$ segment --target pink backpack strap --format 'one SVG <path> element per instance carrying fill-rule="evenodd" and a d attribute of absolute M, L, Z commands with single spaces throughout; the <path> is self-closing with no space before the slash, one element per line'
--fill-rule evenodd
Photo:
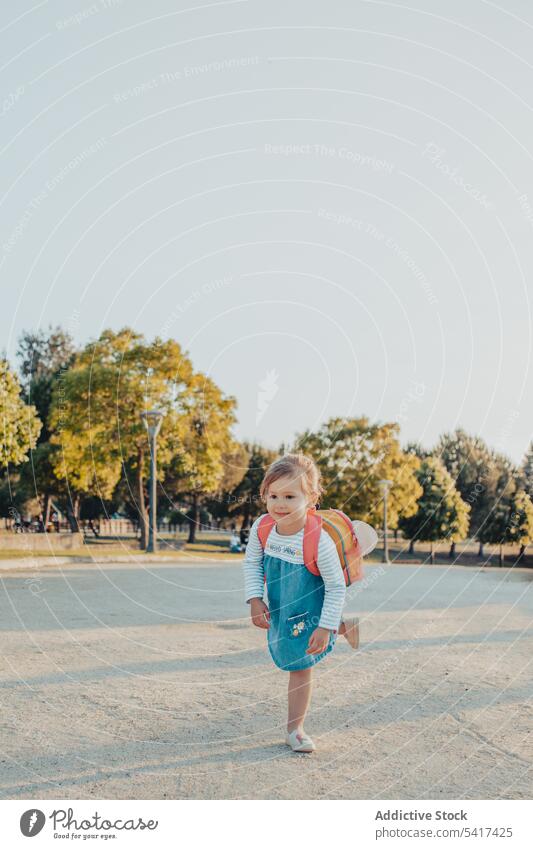
<path fill-rule="evenodd" d="M 322 517 L 316 511 L 316 509 L 312 509 L 308 512 L 304 530 L 303 545 L 303 551 L 304 563 L 307 569 L 314 575 L 320 575 L 318 567 L 318 555 L 319 541 L 322 528 Z"/>
<path fill-rule="evenodd" d="M 267 513 L 261 517 L 257 528 L 257 532 L 260 543 L 264 551 L 270 533 L 275 524 L 275 520 Z"/>
<path fill-rule="evenodd" d="M 318 567 L 318 551 L 320 535 L 322 528 L 322 517 L 318 514 L 314 508 L 308 512 L 304 529 L 303 546 L 303 551 L 304 563 L 307 569 L 314 575 L 320 575 Z M 268 514 L 264 514 L 261 518 L 257 527 L 258 538 L 264 551 L 270 533 L 275 524 L 275 520 Z"/>
<path fill-rule="evenodd" d="M 267 513 L 261 517 L 257 529 L 258 538 L 264 552 L 266 545 L 270 533 L 275 524 L 275 520 Z M 266 583 L 266 573 L 264 576 L 264 583 Z"/>

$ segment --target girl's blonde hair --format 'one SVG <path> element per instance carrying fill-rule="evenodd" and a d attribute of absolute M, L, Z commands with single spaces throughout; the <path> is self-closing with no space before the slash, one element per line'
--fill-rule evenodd
<path fill-rule="evenodd" d="M 267 470 L 260 486 L 260 495 L 263 501 L 266 501 L 269 485 L 285 475 L 291 478 L 301 478 L 303 491 L 308 495 L 315 492 L 319 501 L 323 491 L 320 471 L 312 458 L 302 453 L 288 453 L 272 463 Z"/>

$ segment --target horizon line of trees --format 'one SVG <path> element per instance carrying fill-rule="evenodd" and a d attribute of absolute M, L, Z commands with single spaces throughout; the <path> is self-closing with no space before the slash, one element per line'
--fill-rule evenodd
<path fill-rule="evenodd" d="M 392 480 L 388 501 L 388 527 L 410 539 L 412 551 L 417 541 L 430 542 L 433 560 L 433 543 L 448 540 L 453 558 L 456 543 L 469 537 L 478 540 L 480 557 L 486 544 L 503 545 L 519 545 L 519 561 L 533 538 L 533 441 L 519 465 L 460 428 L 441 436 L 432 451 L 412 442 L 401 448 L 398 422 L 372 423 L 365 417 L 333 417 L 315 431 L 306 431 L 276 451 L 248 441 L 238 442 L 231 433 L 236 420 L 236 398 L 225 395 L 210 377 L 194 369 L 189 355 L 175 340 L 148 339 L 129 328 L 103 331 L 98 339 L 78 349 L 62 327 L 21 334 L 17 351 L 18 373 L 3 355 L 0 359 L 0 516 L 31 510 L 41 515 L 46 528 L 54 505 L 67 517 L 72 532 L 80 529 L 80 521 L 121 513 L 134 521 L 140 530 L 141 544 L 144 548 L 148 535 L 147 489 L 150 455 L 148 436 L 139 413 L 156 406 L 166 414 L 158 439 L 159 515 L 176 522 L 189 521 L 189 541 L 194 542 L 197 529 L 207 517 L 220 524 L 229 521 L 247 528 L 264 509 L 258 497 L 259 485 L 269 463 L 287 450 L 303 451 L 313 456 L 320 470 L 326 493 L 321 506 L 342 508 L 349 515 L 380 526 L 382 514 L 381 478 Z"/>

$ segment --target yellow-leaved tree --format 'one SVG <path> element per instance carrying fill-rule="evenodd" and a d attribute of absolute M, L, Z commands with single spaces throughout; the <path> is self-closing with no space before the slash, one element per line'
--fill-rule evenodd
<path fill-rule="evenodd" d="M 371 424 L 366 417 L 354 418 L 331 418 L 316 432 L 307 431 L 297 437 L 293 450 L 311 454 L 320 469 L 325 490 L 321 506 L 341 509 L 352 518 L 368 522 L 376 526 L 380 524 L 383 513 L 383 496 L 379 481 L 384 478 L 392 481 L 388 501 L 388 525 L 392 530 L 397 527 L 400 517 L 407 517 L 417 512 L 417 500 L 423 492 L 415 474 L 421 462 L 416 456 L 402 452 L 398 436 L 400 426 L 396 423 Z"/>
<path fill-rule="evenodd" d="M 35 447 L 42 425 L 34 406 L 25 403 L 21 395 L 21 387 L 18 378 L 11 368 L 6 358 L 0 358 L 0 469 L 5 469 L 10 465 L 18 465 L 28 459 L 28 452 Z"/>
<path fill-rule="evenodd" d="M 235 486 L 245 474 L 247 462 L 247 454 L 242 455 L 242 449 L 230 433 L 236 419 L 235 413 L 236 401 L 234 397 L 224 395 L 216 384 L 208 376 L 198 373 L 193 376 L 187 396 L 184 400 L 184 408 L 187 418 L 187 429 L 182 440 L 180 450 L 174 453 L 170 462 L 165 469 L 165 479 L 176 494 L 187 499 L 190 503 L 189 520 L 189 542 L 194 542 L 199 524 L 199 512 L 201 503 L 206 497 L 219 491 L 226 481 Z"/>

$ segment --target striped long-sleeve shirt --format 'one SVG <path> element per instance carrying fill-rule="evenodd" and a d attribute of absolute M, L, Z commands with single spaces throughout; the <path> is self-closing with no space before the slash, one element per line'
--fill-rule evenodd
<path fill-rule="evenodd" d="M 324 600 L 318 627 L 329 629 L 338 629 L 340 623 L 346 592 L 346 585 L 336 547 L 333 541 L 326 531 L 322 530 L 319 541 L 318 552 L 318 567 L 325 586 Z M 247 603 L 254 597 L 263 599 L 264 587 L 263 550 L 257 534 L 258 518 L 251 527 L 244 564 L 245 596 Z M 291 535 L 280 535 L 274 526 L 269 535 L 265 552 L 273 556 L 301 566 L 305 569 L 303 554 L 303 530 Z"/>

